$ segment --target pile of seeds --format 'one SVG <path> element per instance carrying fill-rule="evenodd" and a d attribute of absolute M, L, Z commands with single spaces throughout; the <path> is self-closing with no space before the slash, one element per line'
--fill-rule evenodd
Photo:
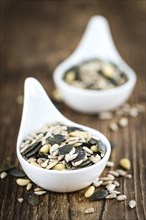
<path fill-rule="evenodd" d="M 114 88 L 122 85 L 128 81 L 128 79 L 127 75 L 114 64 L 110 62 L 103 61 L 98 59 L 93 59 L 80 64 L 70 69 L 66 72 L 65 73 L 63 78 L 65 82 L 75 87 L 83 89 L 96 90 L 105 90 Z"/>
<path fill-rule="evenodd" d="M 67 126 L 63 124 L 58 123 L 46 125 L 38 131 L 26 137 L 26 138 L 22 143 L 20 147 L 20 151 L 23 157 L 31 164 L 45 169 L 62 170 L 71 170 L 83 168 L 98 163 L 104 156 L 106 152 L 106 147 L 104 143 L 96 136 L 92 135 L 80 128 L 76 127 Z"/>
<path fill-rule="evenodd" d="M 115 199 L 118 201 L 123 201 L 127 199 L 127 196 L 122 193 L 118 190 L 115 188 L 117 188 L 121 185 L 120 184 L 116 179 L 116 178 L 123 177 L 130 179 L 132 178 L 132 175 L 127 173 L 127 170 L 129 170 L 131 166 L 131 165 L 130 161 L 126 158 L 122 158 L 119 163 L 119 165 L 124 169 L 121 169 L 113 170 L 114 164 L 112 161 L 108 161 L 107 166 L 109 168 L 111 168 L 111 170 L 109 170 L 107 176 L 98 178 L 93 183 L 86 191 L 84 195 L 85 197 L 90 199 L 92 201 L 96 201 L 105 199 L 109 200 L 111 199 Z M 135 207 L 136 205 L 136 201 L 134 200 L 130 200 L 128 205 L 131 209 Z M 93 213 L 94 211 L 95 210 L 91 207 L 87 209 L 86 208 L 85 213 Z"/>

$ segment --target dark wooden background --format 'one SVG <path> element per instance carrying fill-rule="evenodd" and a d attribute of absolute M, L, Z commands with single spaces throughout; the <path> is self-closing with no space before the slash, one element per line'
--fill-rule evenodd
<path fill-rule="evenodd" d="M 46 90 L 49 96 L 52 96 L 52 92 L 55 87 L 52 78 L 52 74 L 55 67 L 62 61 L 69 56 L 71 52 L 75 49 L 84 31 L 89 18 L 94 15 L 104 15 L 109 21 L 114 40 L 120 53 L 126 61 L 137 73 L 138 79 L 134 92 L 131 97 L 130 102 L 145 104 L 146 100 L 146 67 L 145 63 L 146 59 L 145 53 L 146 39 L 145 24 L 146 14 L 143 0 L 106 0 L 92 1 L 85 0 L 19 1 L 9 1 L 1 0 L 1 21 L 0 50 L 1 57 L 0 78 L 0 114 L 1 120 L 0 135 L 0 168 L 6 163 L 19 164 L 16 155 L 16 141 L 19 128 L 22 110 L 22 105 L 18 104 L 16 100 L 19 95 L 23 95 L 23 86 L 25 78 L 29 76 L 34 76 L 40 81 Z M 128 197 L 127 201 L 119 203 L 115 200 L 109 201 L 91 202 L 84 198 L 84 190 L 77 192 L 65 194 L 54 193 L 50 192 L 46 195 L 41 197 L 41 204 L 36 207 L 32 207 L 24 201 L 21 205 L 17 200 L 20 197 L 26 197 L 26 192 L 25 188 L 18 187 L 15 182 L 15 178 L 9 177 L 0 181 L 0 219 L 5 220 L 16 220 L 20 219 L 31 220 L 44 220 L 48 219 L 53 220 L 84 220 L 88 219 L 113 220 L 146 220 L 146 167 L 145 114 L 141 114 L 137 119 L 129 119 L 129 123 L 128 127 L 120 130 L 116 133 L 111 133 L 108 128 L 109 121 L 100 121 L 96 115 L 86 115 L 73 111 L 63 103 L 57 106 L 61 112 L 67 117 L 72 120 L 92 127 L 102 132 L 111 140 L 115 143 L 111 156 L 111 160 L 118 164 L 120 157 L 128 157 L 131 161 L 132 165 L 131 172 L 134 177 L 130 180 L 121 180 L 121 184 L 120 188 Z M 137 207 L 133 210 L 128 209 L 128 201 L 134 198 L 137 202 Z M 88 215 L 84 215 L 84 210 L 91 206 L 95 208 L 95 213 Z"/>

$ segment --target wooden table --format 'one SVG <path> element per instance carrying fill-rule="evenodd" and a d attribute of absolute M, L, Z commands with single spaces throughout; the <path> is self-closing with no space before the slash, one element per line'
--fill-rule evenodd
<path fill-rule="evenodd" d="M 23 89 L 24 79 L 29 76 L 33 76 L 40 80 L 50 97 L 55 87 L 52 78 L 52 74 L 55 67 L 68 56 L 76 47 L 85 29 L 87 22 L 92 15 L 99 14 L 105 16 L 109 21 L 113 36 L 115 42 L 119 51 L 128 64 L 136 71 L 138 79 L 135 89 L 129 101 L 131 103 L 140 103 L 145 105 L 146 99 L 145 79 L 146 70 L 145 61 L 146 61 L 144 45 L 145 45 L 145 12 L 143 0 L 107 1 L 97 1 L 69 0 L 63 1 L 1 1 L 1 71 L 0 76 L 1 100 L 0 111 L 1 118 L 0 161 L 1 168 L 5 163 L 19 165 L 16 154 L 16 141 L 19 128 L 22 110 L 22 105 L 17 103 L 17 97 L 23 94 Z M 141 113 L 137 118 L 130 118 L 128 127 L 121 129 L 117 132 L 113 133 L 108 128 L 110 121 L 103 121 L 99 120 L 97 115 L 91 115 L 83 114 L 73 111 L 63 103 L 56 105 L 65 116 L 74 121 L 91 127 L 100 131 L 107 137 L 114 142 L 110 160 L 114 161 L 117 168 L 120 158 L 125 157 L 129 158 L 132 164 L 130 172 L 133 177 L 129 180 L 121 177 L 119 190 L 127 195 L 127 200 L 123 202 L 119 202 L 115 200 L 92 202 L 84 198 L 85 189 L 77 192 L 60 194 L 51 192 L 41 197 L 41 202 L 39 206 L 34 207 L 30 205 L 25 201 L 21 204 L 17 199 L 21 197 L 26 198 L 27 193 L 25 187 L 19 187 L 16 183 L 16 178 L 9 176 L 3 180 L 0 179 L 0 219 L 5 220 L 17 219 L 34 220 L 63 220 L 67 219 L 78 220 L 94 219 L 107 220 L 142 220 L 146 219 L 146 165 L 145 114 Z M 128 206 L 128 201 L 134 198 L 137 202 L 136 208 L 132 210 Z M 95 211 L 93 214 L 84 214 L 85 208 L 94 207 Z"/>

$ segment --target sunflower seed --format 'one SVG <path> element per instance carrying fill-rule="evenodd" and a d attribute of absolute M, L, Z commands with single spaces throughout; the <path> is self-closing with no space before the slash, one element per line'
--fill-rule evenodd
<path fill-rule="evenodd" d="M 114 180 L 113 184 L 117 187 L 121 185 L 120 184 L 118 181 Z"/>
<path fill-rule="evenodd" d="M 74 160 L 77 156 L 79 154 L 75 154 L 69 155 L 71 154 L 66 154 L 65 156 L 65 160 L 68 162 Z"/>
<path fill-rule="evenodd" d="M 122 117 L 119 121 L 119 125 L 122 127 L 126 127 L 128 124 L 128 119 L 124 117 Z"/>
<path fill-rule="evenodd" d="M 109 127 L 111 131 L 115 132 L 119 129 L 117 124 L 113 122 L 111 123 L 110 123 Z"/>
<path fill-rule="evenodd" d="M 117 197 L 116 193 L 112 192 L 112 193 L 106 196 L 106 199 L 112 199 Z"/>
<path fill-rule="evenodd" d="M 125 195 L 119 195 L 118 197 L 117 195 L 117 200 L 120 201 L 126 200 L 127 198 L 127 196 Z"/>
<path fill-rule="evenodd" d="M 24 200 L 23 198 L 18 198 L 18 202 L 22 203 Z"/>
<path fill-rule="evenodd" d="M 95 190 L 95 187 L 94 186 L 90 186 L 87 190 L 84 195 L 85 195 L 86 199 L 87 198 L 91 197 Z"/>
<path fill-rule="evenodd" d="M 57 161 L 53 162 L 49 163 L 49 164 L 46 168 L 46 169 L 50 169 L 54 167 L 58 162 L 59 161 Z"/>
<path fill-rule="evenodd" d="M 34 192 L 35 194 L 41 196 L 39 195 L 43 195 L 47 193 L 47 191 L 36 191 Z"/>
<path fill-rule="evenodd" d="M 5 172 L 1 172 L 0 177 L 2 179 L 3 179 L 7 177 L 7 173 Z"/>
<path fill-rule="evenodd" d="M 120 174 L 116 171 L 112 170 L 108 172 L 110 173 L 108 174 L 111 174 L 116 177 L 120 176 L 118 175 Z"/>
<path fill-rule="evenodd" d="M 98 117 L 100 118 L 98 119 L 104 120 L 111 119 L 113 116 L 112 112 L 106 111 L 108 112 L 103 112 L 99 113 Z"/>
<path fill-rule="evenodd" d="M 127 173 L 123 170 L 120 169 L 116 170 L 119 174 L 121 176 L 125 176 L 126 174 Z"/>
<path fill-rule="evenodd" d="M 109 192 L 114 190 L 116 186 L 114 184 L 110 184 L 106 186 L 106 188 Z"/>
<path fill-rule="evenodd" d="M 111 174 L 109 174 L 106 176 L 110 178 L 110 180 L 114 180 L 115 178 L 116 177 Z"/>
<path fill-rule="evenodd" d="M 106 186 L 113 183 L 113 181 L 104 181 L 102 184 L 102 186 Z"/>
<path fill-rule="evenodd" d="M 119 194 L 121 194 L 121 192 L 114 190 L 109 192 L 110 194 L 114 193 L 118 195 Z"/>
<path fill-rule="evenodd" d="M 94 154 L 92 153 L 94 152 L 87 147 L 83 146 L 83 150 L 90 154 Z"/>
<path fill-rule="evenodd" d="M 102 185 L 103 181 L 95 180 L 93 183 L 93 185 L 96 187 L 100 187 L 98 186 Z"/>
<path fill-rule="evenodd" d="M 39 187 L 36 187 L 34 190 L 34 192 L 39 191 L 44 191 L 43 188 Z"/>
<path fill-rule="evenodd" d="M 91 156 L 89 159 L 95 164 L 101 160 L 101 156 L 100 158 L 99 154 L 97 158 L 97 154 L 94 158 L 94 156 Z"/>
<path fill-rule="evenodd" d="M 113 167 L 114 166 L 114 162 L 110 161 L 108 161 L 106 165 L 108 167 Z"/>
<path fill-rule="evenodd" d="M 89 208 L 85 210 L 85 214 L 93 213 L 94 212 L 94 208 L 90 207 L 92 208 Z"/>
<path fill-rule="evenodd" d="M 131 200 L 129 203 L 129 207 L 132 209 L 136 207 L 136 201 L 135 200 Z"/>
<path fill-rule="evenodd" d="M 130 174 L 126 174 L 125 177 L 129 179 L 133 178 L 132 177 L 132 175 Z"/>

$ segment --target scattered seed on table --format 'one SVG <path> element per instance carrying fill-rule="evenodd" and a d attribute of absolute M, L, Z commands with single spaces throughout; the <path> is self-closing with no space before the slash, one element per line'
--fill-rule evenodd
<path fill-rule="evenodd" d="M 119 121 L 119 125 L 122 127 L 126 127 L 128 124 L 128 119 L 124 117 L 122 117 Z"/>
<path fill-rule="evenodd" d="M 132 209 L 136 207 L 136 201 L 135 200 L 131 200 L 129 203 L 129 207 Z"/>
<path fill-rule="evenodd" d="M 90 207 L 92 208 L 89 208 L 85 210 L 85 214 L 89 214 L 94 212 L 94 208 Z"/>
<path fill-rule="evenodd" d="M 106 188 L 109 192 L 114 190 L 116 186 L 114 184 L 110 184 L 106 186 Z"/>
<path fill-rule="evenodd" d="M 101 200 L 105 198 L 108 194 L 108 192 L 109 191 L 105 190 L 101 189 L 103 190 L 99 190 L 93 193 L 91 197 L 91 200 L 94 201 Z"/>
<path fill-rule="evenodd" d="M 10 170 L 9 169 L 8 173 L 13 176 L 18 177 L 25 177 L 26 175 L 24 171 L 19 169 L 15 169 L 17 168 Z"/>
<path fill-rule="evenodd" d="M 47 193 L 47 191 L 36 191 L 34 192 L 35 194 L 41 196 L 39 195 L 43 195 Z"/>
<path fill-rule="evenodd" d="M 84 195 L 85 195 L 86 199 L 87 198 L 91 197 L 95 190 L 95 187 L 94 186 L 90 186 L 86 191 Z"/>
<path fill-rule="evenodd" d="M 29 193 L 27 196 L 27 200 L 29 204 L 34 206 L 39 205 L 40 201 L 40 199 L 38 195 L 34 193 Z"/>
<path fill-rule="evenodd" d="M 100 187 L 98 186 L 102 185 L 103 181 L 101 180 L 102 181 L 98 180 L 95 180 L 93 183 L 93 185 L 96 187 Z"/>
<path fill-rule="evenodd" d="M 102 120 L 107 120 L 113 118 L 113 113 L 109 111 L 105 111 L 107 112 L 102 112 L 98 114 L 98 118 Z"/>
<path fill-rule="evenodd" d="M 111 174 L 109 174 L 106 176 L 110 178 L 110 180 L 115 180 L 115 176 Z"/>
<path fill-rule="evenodd" d="M 122 194 L 120 193 L 122 192 L 114 190 L 109 192 L 110 194 L 114 193 L 118 195 L 118 194 Z"/>
<path fill-rule="evenodd" d="M 109 127 L 111 131 L 115 132 L 119 129 L 117 124 L 113 122 L 111 123 L 110 123 Z"/>
<path fill-rule="evenodd" d="M 132 117 L 136 118 L 138 115 L 138 109 L 136 107 L 132 107 L 130 110 L 129 115 Z"/>
<path fill-rule="evenodd" d="M 31 181 L 28 179 L 17 179 L 16 182 L 19 186 L 25 186 Z"/>
<path fill-rule="evenodd" d="M 108 177 L 100 177 L 99 180 L 106 181 L 110 181 L 112 180 Z"/>
<path fill-rule="evenodd" d="M 125 176 L 126 174 L 127 173 L 123 170 L 120 169 L 116 170 L 119 174 L 119 176 Z"/>
<path fill-rule="evenodd" d="M 125 195 L 119 195 L 119 197 L 118 195 L 116 199 L 119 201 L 122 201 L 127 199 L 127 196 Z"/>
<path fill-rule="evenodd" d="M 114 180 L 113 184 L 117 187 L 121 185 L 120 184 L 118 181 Z"/>
<path fill-rule="evenodd" d="M 106 196 L 106 199 L 113 199 L 117 197 L 116 193 L 112 192 L 112 193 Z"/>
<path fill-rule="evenodd" d="M 7 173 L 5 172 L 1 172 L 0 177 L 2 179 L 3 179 L 7 177 Z"/>
<path fill-rule="evenodd" d="M 106 186 L 113 183 L 112 179 L 111 181 L 104 181 L 102 184 L 102 186 Z"/>
<path fill-rule="evenodd" d="M 24 200 L 23 198 L 18 198 L 18 202 L 22 203 Z"/>
<path fill-rule="evenodd" d="M 132 175 L 130 174 L 126 174 L 125 177 L 129 179 L 133 178 L 132 177 Z"/>
<path fill-rule="evenodd" d="M 28 183 L 26 187 L 26 190 L 29 191 L 32 187 L 32 183 Z"/>
<path fill-rule="evenodd" d="M 121 167 L 122 167 L 127 170 L 129 170 L 131 168 L 131 164 L 130 160 L 126 158 L 122 158 L 119 163 Z"/>
<path fill-rule="evenodd" d="M 113 176 L 118 177 L 119 175 L 119 173 L 117 171 L 111 170 L 110 169 L 109 174 L 115 175 Z"/>
<path fill-rule="evenodd" d="M 44 189 L 40 187 L 36 187 L 34 190 L 35 192 L 38 191 L 44 191 Z"/>
<path fill-rule="evenodd" d="M 4 167 L 0 168 L 0 174 L 2 172 L 6 172 L 10 170 L 15 168 L 15 165 L 9 164 L 10 165 L 6 164 Z"/>
<path fill-rule="evenodd" d="M 114 162 L 110 161 L 108 161 L 106 165 L 108 167 L 113 167 L 114 166 Z"/>

